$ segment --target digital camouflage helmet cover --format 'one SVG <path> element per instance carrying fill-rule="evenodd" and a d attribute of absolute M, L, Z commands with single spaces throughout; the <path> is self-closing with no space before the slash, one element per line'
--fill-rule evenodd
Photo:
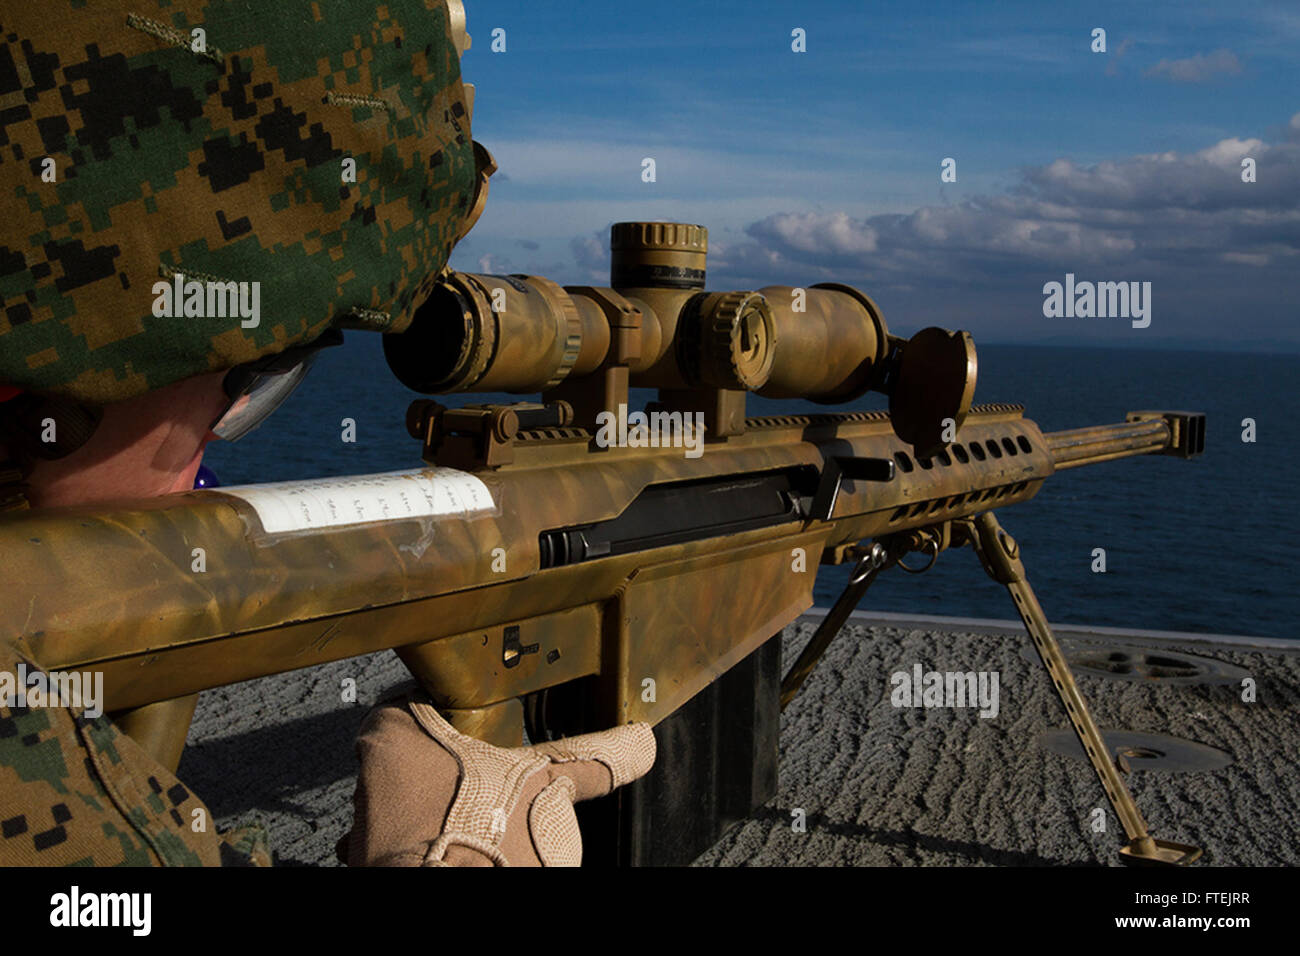
<path fill-rule="evenodd" d="M 402 331 L 482 205 L 493 162 L 470 138 L 471 89 L 460 81 L 459 54 L 468 44 L 459 0 L 329 0 L 274 2 L 134 0 L 130 5 L 52 0 L 8 5 L 0 17 L 0 372 L 0 385 L 97 405 L 118 401 L 200 373 L 228 368 L 314 339 L 333 326 Z M 158 314 L 155 286 L 179 275 L 202 284 L 259 283 L 259 321 L 235 314 Z"/>
<path fill-rule="evenodd" d="M 47 401 L 96 405 L 118 401 L 201 373 L 229 368 L 313 340 L 333 326 L 402 330 L 484 201 L 492 159 L 470 141 L 471 88 L 460 83 L 458 55 L 468 44 L 460 3 L 437 0 L 208 2 L 52 0 L 6 4 L 0 14 L 0 409 L 22 391 Z M 0 701 L 0 721 L 11 725 L 0 750 L 0 793 L 6 798 L 0 860 L 12 864 L 169 865 L 270 860 L 254 826 L 222 837 L 192 821 L 211 817 L 199 799 L 104 715 L 54 706 L 13 708 Z M 154 286 L 179 274 L 203 282 L 259 283 L 261 320 L 254 324 L 237 314 L 156 315 Z M 0 642 L 0 672 L 40 669 L 12 628 Z M 0 461 L 0 511 L 20 500 L 2 494 L 16 476 Z"/>

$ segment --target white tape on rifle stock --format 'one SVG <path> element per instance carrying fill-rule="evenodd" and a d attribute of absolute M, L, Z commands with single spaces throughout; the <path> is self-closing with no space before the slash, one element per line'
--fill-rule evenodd
<path fill-rule="evenodd" d="M 473 474 L 449 468 L 437 467 L 377 474 L 217 488 L 212 492 L 237 497 L 252 506 L 266 534 L 277 534 L 395 520 L 475 515 L 497 509 L 487 485 Z"/>

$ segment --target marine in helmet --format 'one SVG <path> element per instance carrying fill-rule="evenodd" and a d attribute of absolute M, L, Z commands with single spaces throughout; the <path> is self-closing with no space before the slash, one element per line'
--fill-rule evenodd
<path fill-rule="evenodd" d="M 344 330 L 387 333 L 404 330 L 483 206 L 493 162 L 470 137 L 472 89 L 461 81 L 459 54 L 469 43 L 457 0 L 350 0 L 247 5 L 189 0 L 139 0 L 129 5 L 53 0 L 5 9 L 0 19 L 0 510 L 84 505 L 191 490 L 207 441 L 238 438 L 264 421 L 303 378 L 320 349 L 340 344 Z M 500 750 L 458 735 L 418 696 L 376 710 L 363 733 L 356 822 L 347 855 L 353 863 L 565 863 L 580 853 L 571 803 L 640 776 L 653 760 L 653 737 L 643 724 L 540 749 Z M 218 840 L 197 797 L 108 720 L 69 708 L 33 708 L 0 700 L 0 864 L 209 864 L 268 859 L 255 835 Z M 0 635 L 0 669 L 37 668 L 20 636 Z M 502 803 L 495 782 L 505 772 L 534 782 Z"/>

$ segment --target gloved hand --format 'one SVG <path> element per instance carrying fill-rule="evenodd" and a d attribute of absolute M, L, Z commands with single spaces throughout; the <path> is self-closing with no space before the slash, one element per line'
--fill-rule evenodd
<path fill-rule="evenodd" d="M 367 717 L 356 742 L 361 768 L 354 800 L 355 818 L 351 834 L 340 841 L 339 852 L 349 865 L 574 866 L 581 864 L 581 840 L 572 803 L 602 795 L 647 773 L 655 759 L 655 740 L 649 724 L 638 723 L 528 747 L 504 749 L 461 734 L 449 725 L 422 695 L 414 694 L 378 705 Z"/>

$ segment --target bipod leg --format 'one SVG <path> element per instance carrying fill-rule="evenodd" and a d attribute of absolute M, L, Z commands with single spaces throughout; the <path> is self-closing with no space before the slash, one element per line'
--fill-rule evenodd
<path fill-rule="evenodd" d="M 1119 772 L 1077 686 L 1067 662 L 1027 579 L 1016 541 L 1003 530 L 991 512 L 985 512 L 961 522 L 986 571 L 1009 591 L 1085 751 L 1128 838 L 1128 844 L 1120 850 L 1125 863 L 1152 865 L 1179 865 L 1191 863 L 1201 856 L 1201 848 L 1168 841 L 1157 840 L 1148 834 L 1147 825 Z"/>
<path fill-rule="evenodd" d="M 891 563 L 887 549 L 877 541 L 858 562 L 848 585 L 836 601 L 782 681 L 780 691 L 780 705 L 781 711 L 792 700 L 826 649 L 837 635 L 852 612 L 880 572 Z"/>

